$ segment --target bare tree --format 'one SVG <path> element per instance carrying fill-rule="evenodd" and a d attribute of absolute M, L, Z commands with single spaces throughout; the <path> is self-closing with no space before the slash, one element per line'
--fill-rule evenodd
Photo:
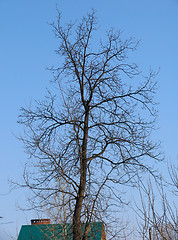
<path fill-rule="evenodd" d="M 178 182 L 177 173 L 177 168 L 172 166 L 169 167 L 169 171 L 171 182 L 166 181 L 168 185 L 166 187 L 165 180 L 158 184 L 149 180 L 147 185 L 143 183 L 139 178 L 138 181 L 141 204 L 138 203 L 137 206 L 136 212 L 140 219 L 139 224 L 139 231 L 142 236 L 142 239 L 148 239 L 148 231 L 152 232 L 152 240 L 178 240 L 178 213 L 176 204 L 176 200 L 178 187 L 177 182 Z"/>
<path fill-rule="evenodd" d="M 86 239 L 91 221 L 105 221 L 106 227 L 110 230 L 107 224 L 113 223 L 115 208 L 122 203 L 122 186 L 135 184 L 134 177 L 146 171 L 153 173 L 152 167 L 154 160 L 159 160 L 159 146 L 151 141 L 151 133 L 155 125 L 156 113 L 153 97 L 156 89 L 155 77 L 156 73 L 150 70 L 148 76 L 144 76 L 139 70 L 137 65 L 130 63 L 128 58 L 131 52 L 136 50 L 138 43 L 132 38 L 125 40 L 121 40 L 121 32 L 112 30 L 108 31 L 103 40 L 97 41 L 93 36 L 97 28 L 97 20 L 94 10 L 78 23 L 71 23 L 61 26 L 61 16 L 59 12 L 57 24 L 52 24 L 55 35 L 59 42 L 59 46 L 55 53 L 63 59 L 63 64 L 56 68 L 51 68 L 56 86 L 51 93 L 49 90 L 44 101 L 37 101 L 35 107 L 22 108 L 19 118 L 19 123 L 24 125 L 24 135 L 19 138 L 23 141 L 26 151 L 33 160 L 27 163 L 24 173 L 24 186 L 29 187 L 33 193 L 33 206 L 40 208 L 45 206 L 51 209 L 58 207 L 65 215 L 63 221 L 73 222 L 73 240 Z M 85 230 L 81 230 L 81 222 L 85 222 Z M 118 239 L 117 235 L 113 230 L 114 238 Z"/>

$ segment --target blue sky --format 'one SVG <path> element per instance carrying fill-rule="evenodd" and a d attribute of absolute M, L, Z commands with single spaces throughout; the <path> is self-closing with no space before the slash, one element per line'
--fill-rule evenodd
<path fill-rule="evenodd" d="M 123 36 L 133 36 L 137 39 L 141 39 L 140 47 L 133 57 L 133 58 L 146 72 L 150 66 L 156 69 L 160 68 L 160 72 L 157 78 L 159 89 L 156 97 L 159 103 L 159 118 L 158 125 L 159 129 L 153 136 L 153 138 L 162 140 L 162 147 L 165 152 L 166 158 L 170 158 L 176 165 L 178 152 L 178 142 L 177 138 L 178 134 L 178 13 L 178 0 L 109 0 L 33 0 L 29 1 L 25 0 L 0 0 L 0 108 L 1 108 L 0 129 L 1 134 L 0 143 L 0 214 L 4 219 L 0 220 L 0 240 L 9 240 L 8 234 L 15 236 L 22 224 L 26 224 L 31 217 L 29 213 L 18 211 L 16 206 L 18 202 L 24 203 L 26 192 L 19 190 L 8 194 L 9 190 L 8 178 L 20 179 L 23 173 L 23 164 L 27 159 L 22 146 L 13 135 L 18 134 L 21 130 L 17 123 L 17 117 L 21 106 L 28 105 L 30 101 L 44 96 L 45 89 L 52 77 L 50 73 L 44 69 L 49 66 L 60 64 L 60 59 L 53 53 L 57 46 L 57 42 L 47 22 L 55 21 L 57 15 L 56 10 L 56 3 L 62 12 L 64 22 L 77 19 L 84 15 L 92 8 L 96 9 L 98 17 L 100 34 L 111 27 L 123 30 Z M 4 222 L 14 222 L 7 224 L 1 224 Z"/>

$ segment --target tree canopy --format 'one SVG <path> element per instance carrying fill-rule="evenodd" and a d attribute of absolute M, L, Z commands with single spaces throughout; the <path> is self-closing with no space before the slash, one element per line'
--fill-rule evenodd
<path fill-rule="evenodd" d="M 106 224 L 106 230 L 109 223 L 114 222 L 111 210 L 122 203 L 122 195 L 119 186 L 136 184 L 137 175 L 147 171 L 153 174 L 153 162 L 160 159 L 159 145 L 151 140 L 151 133 L 154 128 L 157 114 L 153 97 L 156 91 L 155 72 L 151 70 L 147 76 L 142 73 L 136 64 L 129 61 L 130 54 L 137 49 L 138 42 L 132 38 L 123 40 L 120 31 L 109 30 L 104 38 L 96 42 L 94 35 L 97 30 L 97 20 L 95 11 L 91 11 L 78 22 L 61 25 L 61 14 L 59 13 L 57 23 L 52 25 L 55 36 L 59 43 L 56 52 L 63 60 L 63 65 L 50 69 L 54 75 L 54 83 L 56 87 L 52 90 L 47 92 L 45 99 L 37 101 L 33 106 L 22 108 L 18 122 L 24 126 L 24 133 L 20 138 L 23 142 L 26 150 L 32 160 L 27 163 L 24 173 L 24 185 L 30 188 L 33 192 L 32 205 L 39 209 L 48 209 L 61 222 L 73 222 L 73 240 L 87 239 L 87 233 L 91 222 L 102 221 Z M 81 222 L 85 223 L 84 235 L 81 232 Z M 113 230 L 112 239 L 118 239 L 116 234 Z"/>

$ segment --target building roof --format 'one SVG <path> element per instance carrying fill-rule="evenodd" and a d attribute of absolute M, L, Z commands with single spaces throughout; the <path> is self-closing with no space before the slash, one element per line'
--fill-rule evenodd
<path fill-rule="evenodd" d="M 21 228 L 18 238 L 18 240 L 67 240 L 72 240 L 72 224 L 67 224 L 63 225 L 59 224 L 42 224 L 40 225 L 23 225 Z M 90 229 L 88 235 L 88 240 L 106 240 L 105 236 L 104 227 L 103 223 L 100 222 L 90 223 Z M 84 231 L 84 224 L 82 224 L 82 228 Z"/>

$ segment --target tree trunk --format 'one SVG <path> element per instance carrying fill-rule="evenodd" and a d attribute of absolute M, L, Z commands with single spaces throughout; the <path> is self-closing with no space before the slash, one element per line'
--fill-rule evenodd
<path fill-rule="evenodd" d="M 82 238 L 81 219 L 81 215 L 82 205 L 84 197 L 86 182 L 87 164 L 86 154 L 87 150 L 88 129 L 89 111 L 89 109 L 87 105 L 85 108 L 85 118 L 84 129 L 84 133 L 82 147 L 82 153 L 80 166 L 81 168 L 80 174 L 81 172 L 80 179 L 80 184 L 78 194 L 76 199 L 76 203 L 73 218 L 73 240 L 81 240 Z"/>

